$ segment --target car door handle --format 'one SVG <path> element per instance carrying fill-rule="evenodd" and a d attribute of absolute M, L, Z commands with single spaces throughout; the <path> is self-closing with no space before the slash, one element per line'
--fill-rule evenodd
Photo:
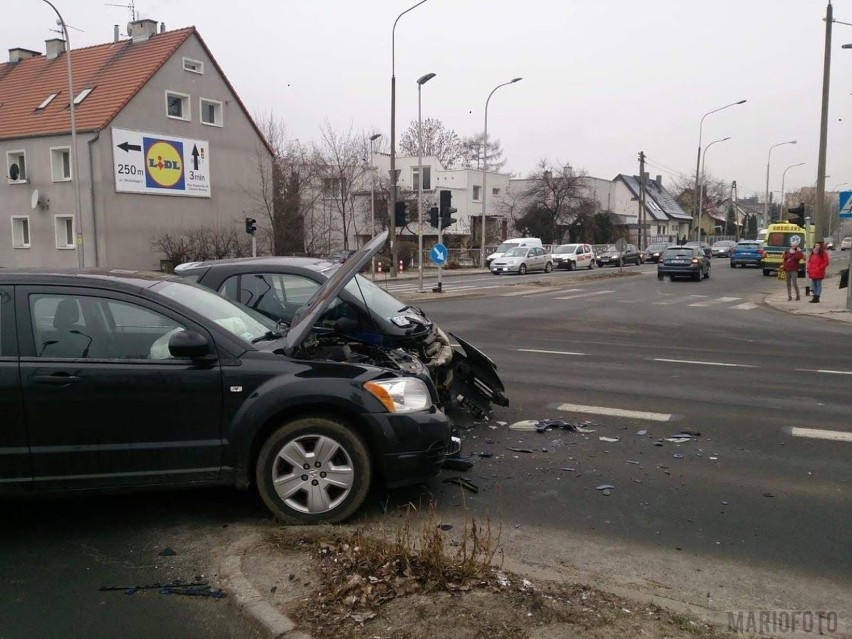
<path fill-rule="evenodd" d="M 76 376 L 65 373 L 56 373 L 49 375 L 37 375 L 33 377 L 33 381 L 40 384 L 63 385 L 80 382 L 80 378 Z"/>

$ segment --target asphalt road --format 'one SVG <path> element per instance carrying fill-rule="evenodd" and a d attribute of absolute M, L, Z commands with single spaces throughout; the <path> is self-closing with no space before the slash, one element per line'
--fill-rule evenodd
<path fill-rule="evenodd" d="M 671 579 L 672 599 L 703 590 L 718 601 L 722 586 L 749 603 L 831 606 L 848 595 L 852 561 L 848 537 L 852 515 L 852 443 L 793 436 L 792 427 L 852 433 L 852 351 L 849 324 L 787 315 L 762 305 L 764 293 L 781 283 L 754 270 L 732 270 L 720 259 L 705 282 L 657 282 L 651 265 L 624 268 L 627 277 L 612 277 L 614 270 L 498 278 L 487 274 L 453 276 L 445 282 L 478 295 L 417 302 L 440 324 L 479 346 L 497 362 L 512 403 L 487 422 L 464 422 L 464 450 L 484 454 L 469 473 L 448 472 L 423 488 L 373 496 L 356 521 L 381 524 L 396 509 L 437 497 L 440 517 L 459 519 L 467 512 L 492 516 L 504 529 L 506 550 L 544 567 L 572 567 L 575 573 L 593 565 L 598 580 L 620 573 L 645 585 Z M 228 601 L 159 595 L 156 590 L 128 594 L 98 591 L 104 585 L 138 585 L 200 576 L 217 587 L 216 561 L 241 528 L 268 526 L 268 516 L 256 497 L 228 489 L 65 499 L 1 500 L 4 515 L 0 530 L 0 637 L 161 636 L 244 637 L 256 632 Z M 520 419 L 592 420 L 595 433 L 509 431 L 505 425 Z M 441 479 L 464 474 L 480 487 L 478 495 L 464 492 Z M 690 443 L 657 442 L 683 429 L 701 432 Z M 615 487 L 608 496 L 595 489 L 604 483 Z M 167 557 L 158 555 L 167 545 L 178 554 Z M 392 286 L 409 291 L 412 283 L 397 282 Z M 693 574 L 674 578 L 685 565 Z M 791 586 L 778 590 L 785 577 Z"/>

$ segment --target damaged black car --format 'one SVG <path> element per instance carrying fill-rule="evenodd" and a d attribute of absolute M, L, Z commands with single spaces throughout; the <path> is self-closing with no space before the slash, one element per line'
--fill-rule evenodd
<path fill-rule="evenodd" d="M 479 350 L 458 336 L 444 331 L 427 317 L 423 311 L 399 300 L 357 272 L 387 240 L 387 230 L 360 250 L 358 257 L 340 265 L 320 258 L 272 257 L 227 259 L 183 264 L 174 269 L 176 274 L 196 282 L 248 307 L 279 323 L 283 332 L 320 303 L 327 304 L 312 326 L 313 330 L 291 355 L 300 358 L 366 364 L 397 370 L 409 375 L 431 378 L 437 389 L 443 409 L 463 409 L 477 417 L 490 413 L 492 405 L 507 406 L 508 400 L 494 362 Z"/>

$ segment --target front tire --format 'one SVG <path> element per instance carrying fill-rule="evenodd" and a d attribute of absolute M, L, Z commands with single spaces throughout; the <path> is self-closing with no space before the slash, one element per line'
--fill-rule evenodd
<path fill-rule="evenodd" d="M 763 269 L 763 276 L 769 276 L 770 274 L 770 270 L 768 269 Z"/>
<path fill-rule="evenodd" d="M 547 262 L 545 266 L 544 271 L 545 273 L 549 273 L 553 270 L 553 266 L 551 262 Z"/>
<path fill-rule="evenodd" d="M 658 273 L 657 278 L 659 281 L 663 281 L 665 277 L 663 274 L 659 274 Z"/>
<path fill-rule="evenodd" d="M 521 264 L 518 270 L 518 274 L 521 275 L 525 275 L 527 271 L 527 267 L 526 264 Z"/>
<path fill-rule="evenodd" d="M 255 468 L 255 478 L 259 493 L 264 502 L 277 518 L 289 524 L 307 524 L 336 523 L 347 519 L 361 507 L 368 493 L 372 478 L 370 455 L 364 442 L 353 430 L 337 420 L 318 417 L 309 417 L 290 422 L 278 428 L 266 441 L 260 451 Z"/>
<path fill-rule="evenodd" d="M 572 260 L 568 260 L 567 266 L 567 270 L 570 271 L 574 271 L 575 269 L 575 262 Z"/>

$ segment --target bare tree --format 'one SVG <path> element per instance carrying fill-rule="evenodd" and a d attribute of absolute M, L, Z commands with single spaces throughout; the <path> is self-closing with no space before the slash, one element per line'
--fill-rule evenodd
<path fill-rule="evenodd" d="M 550 163 L 546 160 L 541 160 L 535 170 L 527 179 L 527 183 L 519 195 L 523 202 L 514 221 L 518 231 L 540 237 L 544 243 L 560 242 L 565 233 L 580 235 L 592 235 L 594 226 L 593 217 L 596 207 L 595 202 L 589 193 L 584 171 L 575 172 L 570 166 Z"/>
<path fill-rule="evenodd" d="M 422 121 L 423 155 L 437 157 L 444 169 L 452 169 L 463 157 L 465 151 L 460 138 L 455 131 L 447 128 L 439 119 L 429 118 Z M 417 156 L 419 147 L 418 130 L 418 124 L 416 120 L 411 122 L 409 126 L 400 136 L 399 147 L 401 153 L 410 156 Z"/>
<path fill-rule="evenodd" d="M 184 262 L 249 256 L 251 252 L 250 239 L 239 231 L 236 222 L 226 227 L 199 227 L 178 231 L 164 231 L 154 236 L 151 241 L 151 247 L 162 254 L 169 270 Z"/>
<path fill-rule="evenodd" d="M 462 161 L 462 165 L 466 168 L 481 169 L 483 160 L 483 144 L 485 140 L 485 136 L 484 132 L 479 132 L 470 137 L 463 139 L 462 143 L 464 150 L 464 155 Z M 492 171 L 500 171 L 506 163 L 500 141 L 494 138 L 489 138 L 485 155 L 487 162 L 487 168 Z"/>

